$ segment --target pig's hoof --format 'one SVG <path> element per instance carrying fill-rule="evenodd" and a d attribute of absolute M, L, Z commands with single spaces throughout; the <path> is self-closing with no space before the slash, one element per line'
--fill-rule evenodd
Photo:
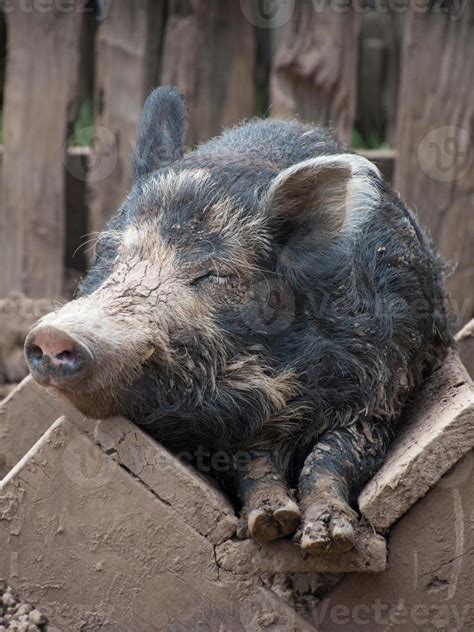
<path fill-rule="evenodd" d="M 298 537 L 301 548 L 313 554 L 342 554 L 354 548 L 356 541 L 354 527 L 357 517 L 355 513 L 349 507 L 342 509 L 331 507 L 327 507 L 318 512 L 311 511 L 309 515 L 305 517 L 304 523 L 301 531 L 298 535 Z"/>
<path fill-rule="evenodd" d="M 288 497 L 274 504 L 270 503 L 266 503 L 261 506 L 251 510 L 246 521 L 246 527 L 241 528 L 239 532 L 240 537 L 247 535 L 258 542 L 269 542 L 282 537 L 293 534 L 296 530 L 301 520 L 301 513 L 296 503 Z"/>
<path fill-rule="evenodd" d="M 300 523 L 301 515 L 298 507 L 294 501 L 287 499 L 286 503 L 276 507 L 260 507 L 250 512 L 248 519 L 248 526 L 249 532 L 252 538 L 259 542 L 268 542 L 287 535 L 294 533 Z"/>

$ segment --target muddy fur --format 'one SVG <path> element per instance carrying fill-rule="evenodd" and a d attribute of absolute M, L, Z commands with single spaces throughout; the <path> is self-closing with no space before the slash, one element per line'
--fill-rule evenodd
<path fill-rule="evenodd" d="M 98 242 L 95 265 L 81 287 L 79 302 L 66 306 L 72 320 L 77 303 L 88 300 L 105 315 L 104 342 L 97 342 L 100 369 L 78 392 L 64 394 L 89 415 L 122 412 L 175 452 L 203 447 L 210 452 L 256 449 L 269 452 L 285 475 L 293 481 L 316 443 L 322 448 L 312 456 L 325 469 L 339 472 L 353 496 L 379 465 L 393 436 L 403 404 L 450 343 L 445 314 L 442 265 L 415 218 L 369 163 L 355 157 L 329 131 L 293 122 L 255 120 L 229 131 L 181 157 L 184 120 L 181 97 L 172 89 L 161 89 L 147 102 L 135 154 L 136 181 L 126 200 Z M 107 329 L 114 342 L 114 362 L 108 362 Z M 144 263 L 138 283 L 133 268 Z M 80 331 L 87 337 L 87 315 Z"/>

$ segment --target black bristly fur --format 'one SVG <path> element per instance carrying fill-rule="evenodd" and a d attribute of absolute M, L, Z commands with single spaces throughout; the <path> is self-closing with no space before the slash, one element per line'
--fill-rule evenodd
<path fill-rule="evenodd" d="M 264 334 L 242 317 L 242 305 L 223 306 L 215 316 L 226 345 L 218 358 L 212 358 L 213 348 L 190 329 L 178 335 L 174 343 L 188 352 L 198 370 L 191 392 L 179 392 L 160 371 L 148 367 L 129 393 L 123 412 L 172 449 L 192 451 L 196 446 L 232 452 L 249 446 L 272 451 L 283 469 L 293 462 L 298 467 L 318 440 L 332 445 L 329 460 L 339 461 L 352 453 L 355 467 L 347 474 L 357 490 L 380 463 L 396 428 L 403 405 L 450 343 L 444 304 L 443 269 L 437 255 L 414 216 L 382 180 L 372 177 L 382 196 L 379 206 L 369 211 L 354 231 L 343 231 L 323 247 L 315 247 L 314 228 L 306 225 L 295 240 L 290 226 L 267 219 L 267 236 L 271 251 L 258 253 L 258 265 L 265 277 L 283 282 L 294 302 L 294 311 L 287 327 Z M 167 88 L 152 94 L 145 107 L 133 164 L 137 182 L 110 228 L 119 232 L 159 211 L 161 238 L 179 249 L 183 261 L 201 256 L 211 243 L 215 258 L 226 255 L 227 243 L 208 230 L 205 209 L 219 198 L 232 198 L 243 223 L 262 211 L 262 198 L 277 174 L 289 166 L 314 157 L 349 153 L 329 131 L 293 122 L 255 121 L 228 131 L 181 158 L 181 148 L 184 131 L 184 104 L 177 92 Z M 259 359 L 266 374 L 272 378 L 292 370 L 298 387 L 283 410 L 276 410 L 263 391 L 208 387 L 209 373 L 219 382 L 222 365 L 250 354 Z M 196 190 L 184 187 L 165 203 L 156 185 L 157 171 L 179 174 L 190 169 L 206 169 L 211 175 L 212 187 Z M 99 249 L 98 261 L 82 288 L 83 295 L 93 292 L 113 270 L 116 253 L 107 233 Z M 359 449 L 353 439 L 348 435 L 361 436 Z"/>

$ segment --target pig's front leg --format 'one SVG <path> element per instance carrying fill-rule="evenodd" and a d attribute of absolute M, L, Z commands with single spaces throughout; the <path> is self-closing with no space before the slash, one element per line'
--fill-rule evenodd
<path fill-rule="evenodd" d="M 363 421 L 356 423 L 349 428 L 330 431 L 323 436 L 306 459 L 300 475 L 299 484 L 300 506 L 303 512 L 303 521 L 298 536 L 302 548 L 315 553 L 333 552 L 342 553 L 352 548 L 355 544 L 355 527 L 358 521 L 358 515 L 351 506 L 363 486 L 381 464 L 390 441 L 390 433 L 387 426 Z"/>
<path fill-rule="evenodd" d="M 268 451 L 251 451 L 246 463 L 236 468 L 238 492 L 243 503 L 243 507 L 238 532 L 239 537 L 245 538 L 249 536 L 260 542 L 268 542 L 287 535 L 294 533 L 300 523 L 301 515 L 297 505 L 293 499 L 287 485 L 278 471 Z"/>

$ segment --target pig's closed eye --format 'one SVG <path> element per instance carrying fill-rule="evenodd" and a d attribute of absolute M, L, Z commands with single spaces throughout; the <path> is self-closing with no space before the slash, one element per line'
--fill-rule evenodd
<path fill-rule="evenodd" d="M 191 282 L 191 285 L 194 286 L 215 284 L 220 285 L 225 285 L 229 280 L 229 275 L 220 274 L 216 271 L 210 271 L 198 277 Z"/>

